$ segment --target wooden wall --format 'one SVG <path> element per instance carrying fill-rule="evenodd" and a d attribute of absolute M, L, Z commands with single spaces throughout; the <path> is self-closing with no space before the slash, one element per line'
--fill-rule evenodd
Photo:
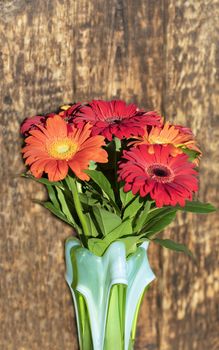
<path fill-rule="evenodd" d="M 24 170 L 20 154 L 19 123 L 27 116 L 50 111 L 63 103 L 76 100 L 122 98 L 129 102 L 133 101 L 146 108 L 160 110 L 172 121 L 185 124 L 193 128 L 205 154 L 201 166 L 201 179 L 199 199 L 217 204 L 218 192 L 218 150 L 219 142 L 218 113 L 219 48 L 218 44 L 219 28 L 219 4 L 216 0 L 0 0 L 0 77 L 1 149 L 2 161 L 0 170 L 2 175 L 1 184 L 0 295 L 0 350 L 78 350 L 71 299 L 64 277 L 63 243 L 71 233 L 70 229 L 31 200 L 45 195 L 41 185 L 19 178 L 19 174 Z M 137 350 L 219 350 L 218 327 L 218 314 L 216 308 L 219 290 L 218 257 L 218 226 L 217 213 L 207 216 L 183 215 L 177 217 L 175 224 L 163 236 L 173 238 L 188 245 L 196 255 L 196 264 L 185 256 L 150 246 L 150 260 L 157 277 L 144 301 L 138 326 Z"/>

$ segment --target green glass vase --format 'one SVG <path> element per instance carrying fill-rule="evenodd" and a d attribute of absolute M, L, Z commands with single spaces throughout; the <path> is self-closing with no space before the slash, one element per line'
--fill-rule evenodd
<path fill-rule="evenodd" d="M 96 256 L 87 249 L 81 246 L 81 243 L 75 238 L 71 238 L 67 240 L 65 248 L 66 260 L 66 279 L 71 291 L 74 304 L 77 322 L 78 335 L 80 350 L 130 350 L 134 349 L 135 334 L 138 314 L 143 294 L 149 284 L 153 281 L 155 277 L 150 267 L 147 256 L 148 242 L 143 243 L 131 256 L 126 257 L 126 253 L 125 244 L 120 241 L 112 243 L 105 252 L 102 257 Z"/>

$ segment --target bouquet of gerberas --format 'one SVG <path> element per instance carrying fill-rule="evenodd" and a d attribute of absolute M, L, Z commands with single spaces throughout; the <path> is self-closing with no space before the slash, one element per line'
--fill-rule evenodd
<path fill-rule="evenodd" d="M 62 106 L 57 112 L 25 119 L 21 127 L 25 145 L 22 150 L 25 163 L 30 170 L 24 175 L 44 184 L 48 191 L 49 200 L 42 204 L 59 218 L 72 226 L 77 237 L 69 239 L 66 244 L 67 279 L 73 295 L 78 323 L 79 341 L 81 349 L 132 349 L 135 333 L 137 315 L 141 297 L 146 287 L 154 277 L 149 267 L 145 252 L 147 245 L 151 241 L 171 249 L 191 254 L 185 246 L 167 239 L 159 239 L 154 237 L 173 221 L 178 210 L 205 213 L 214 211 L 214 206 L 193 200 L 193 195 L 198 189 L 198 168 L 201 152 L 191 130 L 187 127 L 171 124 L 155 112 L 140 109 L 135 105 L 118 100 L 108 101 L 94 100 L 87 103 L 78 103 Z"/>

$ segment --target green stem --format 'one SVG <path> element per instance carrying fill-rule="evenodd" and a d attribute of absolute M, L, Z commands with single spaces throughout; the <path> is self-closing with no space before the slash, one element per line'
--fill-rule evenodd
<path fill-rule="evenodd" d="M 66 179 L 67 184 L 73 195 L 73 199 L 76 211 L 78 216 L 81 223 L 82 228 L 84 233 L 86 237 L 87 236 L 89 235 L 89 231 L 85 216 L 83 212 L 83 211 L 79 197 L 75 179 L 69 176 Z M 84 242 L 84 239 L 83 240 Z"/>
<path fill-rule="evenodd" d="M 124 350 L 125 332 L 125 316 L 126 294 L 126 286 L 117 284 L 112 287 L 109 301 L 107 317 L 106 324 L 105 335 L 104 350 L 110 350 L 115 349 Z"/>
<path fill-rule="evenodd" d="M 76 299 L 76 303 L 78 307 L 78 317 L 79 315 L 78 322 L 78 330 L 80 349 L 83 350 L 93 350 L 93 344 L 91 330 L 90 325 L 90 321 L 86 302 L 84 298 L 80 293 L 76 292 L 75 293 Z"/>
<path fill-rule="evenodd" d="M 117 177 L 117 163 L 118 159 L 117 150 L 117 143 L 115 137 L 113 141 L 114 142 L 113 153 L 114 151 L 113 156 L 113 160 L 114 174 L 115 190 L 115 197 L 117 204 L 120 199 L 119 194 L 119 185 Z"/>

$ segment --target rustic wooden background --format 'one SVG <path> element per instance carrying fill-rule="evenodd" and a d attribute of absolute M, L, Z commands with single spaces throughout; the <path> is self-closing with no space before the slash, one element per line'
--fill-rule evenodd
<path fill-rule="evenodd" d="M 204 153 L 201 169 L 200 199 L 217 204 L 218 193 L 217 182 L 219 134 L 218 121 L 217 91 L 219 76 L 219 48 L 218 44 L 219 30 L 219 2 L 214 0 L 19 0 L 0 0 L 0 91 L 2 175 L 1 186 L 0 291 L 0 350 L 78 350 L 71 299 L 64 277 L 63 243 L 72 231 L 33 202 L 31 198 L 42 198 L 45 190 L 38 184 L 19 178 L 23 168 L 20 152 L 19 124 L 24 117 L 52 110 L 64 102 L 97 98 L 110 99 L 116 97 L 135 102 L 148 109 L 161 110 L 169 119 L 192 127 L 200 142 Z M 155 247 L 150 247 L 150 260 L 157 277 L 144 301 L 138 326 L 137 350 L 219 350 L 217 302 L 219 288 L 218 259 L 218 226 L 217 215 L 202 216 L 182 214 L 164 235 L 188 244 L 197 257 L 196 265 L 185 256 Z"/>

